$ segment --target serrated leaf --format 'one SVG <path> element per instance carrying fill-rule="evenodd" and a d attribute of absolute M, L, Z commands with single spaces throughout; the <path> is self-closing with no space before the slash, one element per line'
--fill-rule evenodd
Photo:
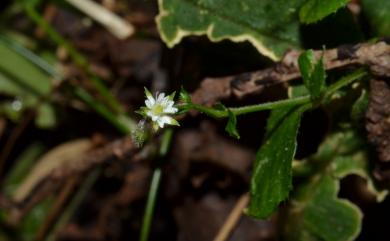
<path fill-rule="evenodd" d="M 386 0 L 363 0 L 361 1 L 363 12 L 367 19 L 370 24 L 370 26 L 373 31 L 377 36 L 386 37 L 390 36 L 390 1 Z"/>
<path fill-rule="evenodd" d="M 325 84 L 326 74 L 322 59 L 322 58 L 315 62 L 314 52 L 312 50 L 308 50 L 300 55 L 298 61 L 303 81 L 305 85 L 309 91 L 312 98 L 312 100 L 316 100 L 320 98 L 325 89 Z"/>
<path fill-rule="evenodd" d="M 300 47 L 300 38 L 298 14 L 298 10 L 304 1 L 302 0 L 293 0 L 289 1 L 279 0 L 210 0 L 206 1 L 202 0 L 159 0 L 159 14 L 157 18 L 158 29 L 162 38 L 167 45 L 171 47 L 180 42 L 183 37 L 191 35 L 207 35 L 211 41 L 220 41 L 224 39 L 228 39 L 237 42 L 248 41 L 255 46 L 260 53 L 274 60 L 279 59 L 287 49 Z"/>
<path fill-rule="evenodd" d="M 320 0 L 308 0 L 301 8 L 299 13 L 300 21 L 307 24 L 316 22 L 335 12 L 340 8 L 345 6 L 349 1 L 350 0 L 326 0 L 328 1 Z"/>
<path fill-rule="evenodd" d="M 301 109 L 283 108 L 272 111 L 271 115 L 268 120 L 265 142 L 257 153 L 251 181 L 251 185 L 250 190 L 251 198 L 247 214 L 259 218 L 266 218 L 276 209 L 280 202 L 286 199 L 292 186 L 292 179 L 291 166 L 296 148 L 296 137 L 301 118 L 302 113 Z"/>
<path fill-rule="evenodd" d="M 229 135 L 237 139 L 241 138 L 236 127 L 237 123 L 237 119 L 235 115 L 230 111 L 228 111 L 229 116 L 227 126 L 226 124 L 225 131 L 226 131 L 230 134 Z"/>

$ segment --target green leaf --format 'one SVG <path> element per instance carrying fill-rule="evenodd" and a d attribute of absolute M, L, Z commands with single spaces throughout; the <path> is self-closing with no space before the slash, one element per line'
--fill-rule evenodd
<path fill-rule="evenodd" d="M 373 30 L 375 34 L 379 36 L 386 37 L 390 36 L 390 1 L 386 0 L 362 0 L 361 2 L 363 11 L 370 24 L 371 29 Z"/>
<path fill-rule="evenodd" d="M 280 0 L 178 0 L 159 0 L 159 14 L 157 18 L 158 29 L 162 38 L 167 45 L 171 47 L 180 42 L 183 37 L 191 35 L 207 35 L 211 41 L 219 41 L 227 39 L 237 42 L 248 41 L 255 46 L 260 53 L 274 60 L 279 59 L 287 49 L 300 47 L 300 39 L 298 10 L 305 0 L 292 0 L 288 1 Z"/>
<path fill-rule="evenodd" d="M 330 135 L 321 145 L 317 153 L 306 160 L 306 164 L 312 166 L 311 170 L 317 170 L 306 181 L 303 185 L 295 187 L 293 198 L 291 201 L 291 206 L 286 221 L 287 224 L 285 236 L 287 241 L 314 241 L 318 240 L 331 241 L 345 241 L 354 240 L 360 231 L 362 219 L 361 211 L 353 204 L 349 200 L 337 198 L 341 179 L 352 174 L 359 175 L 367 180 L 368 190 L 375 194 L 378 201 L 382 201 L 386 195 L 388 191 L 378 191 L 374 184 L 369 171 L 369 162 L 367 146 L 363 138 L 353 131 L 347 130 Z"/>
<path fill-rule="evenodd" d="M 234 113 L 233 114 L 230 110 L 228 111 L 229 117 L 228 122 L 225 128 L 225 132 L 226 130 L 229 134 L 231 136 L 237 139 L 241 138 L 236 127 L 237 123 L 237 119 Z"/>
<path fill-rule="evenodd" d="M 291 165 L 296 149 L 296 137 L 302 114 L 302 109 L 283 108 L 272 111 L 271 115 L 268 120 L 265 141 L 257 154 L 252 176 L 250 190 L 251 200 L 246 214 L 259 218 L 266 218 L 274 211 L 281 201 L 286 199 L 292 186 L 291 181 L 292 176 L 291 169 Z"/>
<path fill-rule="evenodd" d="M 13 97 L 14 101 L 3 101 L 0 105 L 0 112 L 4 114 L 13 121 L 17 121 L 26 108 L 37 108 L 37 112 L 36 123 L 39 128 L 48 128 L 53 127 L 56 123 L 55 113 L 53 105 L 46 103 L 39 105 L 39 101 L 41 101 L 49 95 L 52 89 L 52 85 L 50 77 L 28 59 L 14 51 L 13 46 L 8 42 L 1 39 L 0 44 L 0 73 L 0 93 Z M 18 45 L 17 47 L 22 51 L 29 52 L 24 47 Z"/>
<path fill-rule="evenodd" d="M 303 80 L 305 85 L 309 91 L 311 95 L 312 100 L 318 100 L 322 95 L 325 89 L 325 84 L 326 74 L 322 59 L 322 56 L 316 63 L 313 50 L 308 50 L 301 54 L 298 60 L 299 65 Z"/>
<path fill-rule="evenodd" d="M 339 8 L 343 7 L 350 1 L 348 0 L 325 0 L 327 1 L 321 0 L 308 0 L 301 8 L 299 13 L 300 21 L 307 24 L 316 22 L 331 14 L 336 12 Z"/>
<path fill-rule="evenodd" d="M 304 84 L 301 84 L 297 85 L 290 85 L 288 88 L 288 97 L 291 98 L 295 98 L 305 96 L 310 94 L 307 88 Z"/>
<path fill-rule="evenodd" d="M 33 94 L 40 96 L 49 94 L 52 86 L 51 81 L 48 75 L 43 72 L 29 61 L 24 58 L 16 53 L 7 46 L 2 42 L 0 40 L 0 56 L 2 56 L 0 59 L 0 72 L 6 75 L 22 88 L 29 91 L 32 95 Z"/>
<path fill-rule="evenodd" d="M 318 240 L 331 241 L 352 241 L 359 234 L 362 216 L 360 210 L 353 204 L 349 201 L 337 198 L 339 187 L 339 182 L 328 175 L 324 175 L 314 183 L 306 187 L 304 191 L 300 190 L 302 195 L 307 199 L 302 202 L 294 200 L 294 205 L 291 211 L 293 214 L 288 221 L 290 225 L 285 239 L 295 241 L 314 241 Z"/>

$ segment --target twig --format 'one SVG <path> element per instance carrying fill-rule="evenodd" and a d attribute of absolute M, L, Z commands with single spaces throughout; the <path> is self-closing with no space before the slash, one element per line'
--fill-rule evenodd
<path fill-rule="evenodd" d="M 62 213 L 60 218 L 59 218 L 52 231 L 47 235 L 45 240 L 48 241 L 53 241 L 55 240 L 57 231 L 69 221 L 71 217 L 82 202 L 84 198 L 95 182 L 101 172 L 101 169 L 95 169 L 89 174 L 78 189 L 76 193 L 66 208 Z"/>
<path fill-rule="evenodd" d="M 299 67 L 297 62 L 300 52 L 296 51 L 290 51 L 284 57 L 281 62 L 270 68 L 253 72 L 241 74 L 236 76 L 231 76 L 220 78 L 206 78 L 201 84 L 200 88 L 193 93 L 192 98 L 194 103 L 206 105 L 210 106 L 221 100 L 232 97 L 241 98 L 248 95 L 262 91 L 265 87 L 289 81 L 300 77 Z M 379 76 L 385 76 L 390 77 L 390 45 L 383 41 L 375 43 L 366 43 L 354 45 L 349 45 L 341 46 L 337 48 L 324 51 L 314 51 L 318 59 L 323 53 L 325 68 L 329 70 L 342 67 L 353 66 L 369 66 L 372 74 Z"/>
<path fill-rule="evenodd" d="M 10 136 L 0 154 L 0 175 L 2 174 L 5 163 L 10 154 L 18 139 L 21 135 L 30 122 L 33 120 L 34 116 L 35 116 L 33 111 L 28 111 L 23 119 L 12 132 Z"/>
<path fill-rule="evenodd" d="M 134 27 L 129 23 L 113 13 L 107 9 L 94 2 L 90 0 L 65 0 L 86 14 L 96 21 L 104 26 L 115 36 L 120 39 L 126 39 L 134 33 Z"/>
<path fill-rule="evenodd" d="M 78 173 L 84 173 L 89 170 L 98 165 L 104 163 L 114 160 L 121 159 L 134 155 L 138 149 L 130 137 L 124 137 L 114 141 L 100 148 L 86 153 L 80 157 L 77 161 L 73 161 L 70 165 L 61 166 L 52 172 L 48 179 L 54 181 L 64 180 L 71 175 Z"/>
<path fill-rule="evenodd" d="M 246 194 L 242 195 L 231 212 L 223 225 L 216 236 L 213 241 L 226 241 L 237 224 L 241 217 L 244 209 L 248 204 L 249 200 L 249 196 L 247 192 Z"/>

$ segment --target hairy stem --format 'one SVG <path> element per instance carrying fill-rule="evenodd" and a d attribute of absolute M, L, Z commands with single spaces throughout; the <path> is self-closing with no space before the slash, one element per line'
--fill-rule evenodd
<path fill-rule="evenodd" d="M 306 104 L 311 102 L 311 99 L 309 95 L 299 97 L 277 101 L 258 104 L 240 107 L 235 107 L 222 109 L 218 109 L 210 107 L 203 106 L 198 104 L 190 104 L 190 107 L 198 111 L 216 119 L 225 118 L 229 116 L 229 112 L 232 112 L 235 116 L 266 110 L 271 110 L 279 108 L 297 106 Z M 331 95 L 341 88 L 350 84 L 368 74 L 366 70 L 362 68 L 355 71 L 350 74 L 345 76 L 333 84 L 329 86 L 324 96 L 325 96 L 324 100 L 328 100 Z"/>

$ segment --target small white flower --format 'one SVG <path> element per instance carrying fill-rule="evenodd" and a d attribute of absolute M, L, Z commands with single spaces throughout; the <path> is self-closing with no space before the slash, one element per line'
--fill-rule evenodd
<path fill-rule="evenodd" d="M 173 118 L 170 115 L 177 113 L 178 109 L 174 107 L 174 102 L 173 100 L 174 94 L 167 96 L 163 93 L 158 94 L 155 99 L 152 95 L 146 88 L 145 90 L 145 94 L 147 98 L 145 102 L 146 107 L 141 108 L 142 112 L 146 117 L 150 118 L 153 122 L 153 126 L 156 131 L 159 128 L 163 128 L 165 124 L 172 125 L 179 125 L 179 123 Z"/>

